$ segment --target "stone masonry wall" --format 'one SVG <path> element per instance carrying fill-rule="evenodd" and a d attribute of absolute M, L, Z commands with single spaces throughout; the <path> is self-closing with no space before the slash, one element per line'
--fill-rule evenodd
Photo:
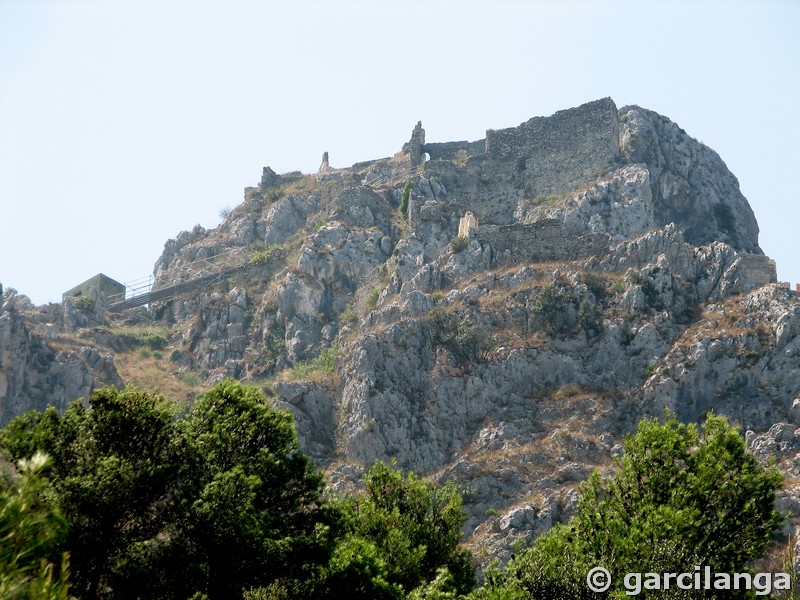
<path fill-rule="evenodd" d="M 616 105 L 609 97 L 571 109 L 560 111 L 549 117 L 535 117 L 515 128 L 487 131 L 486 142 L 486 154 L 490 159 L 513 162 L 516 170 L 524 174 L 526 195 L 532 198 L 541 195 L 564 193 L 593 179 L 606 172 L 614 163 L 619 152 L 619 124 Z"/>
<path fill-rule="evenodd" d="M 465 215 L 460 219 L 458 229 L 458 237 L 468 237 L 471 230 L 478 226 L 478 222 L 473 213 L 468 210 Z"/>
<path fill-rule="evenodd" d="M 751 289 L 760 287 L 768 284 L 777 282 L 777 274 L 775 261 L 764 255 L 754 254 L 738 253 L 738 265 L 739 285 L 745 289 Z"/>
<path fill-rule="evenodd" d="M 570 259 L 604 253 L 609 249 L 609 237 L 604 234 L 595 234 L 583 236 L 563 236 L 560 222 L 554 219 L 549 219 L 530 224 L 519 224 L 499 226 L 491 225 L 479 226 L 474 229 L 474 234 L 480 243 L 491 245 L 498 253 L 507 254 L 512 258 L 520 257 L 529 260 L 543 260 Z"/>
<path fill-rule="evenodd" d="M 462 155 L 464 158 L 484 154 L 485 150 L 485 138 L 474 142 L 462 141 L 439 143 L 426 143 L 423 147 L 423 151 L 429 155 L 430 160 L 438 160 L 457 161 Z"/>

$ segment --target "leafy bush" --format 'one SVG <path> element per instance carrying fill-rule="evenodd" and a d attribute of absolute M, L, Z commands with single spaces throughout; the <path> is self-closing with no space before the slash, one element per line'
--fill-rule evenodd
<path fill-rule="evenodd" d="M 194 387 L 200 384 L 200 380 L 199 376 L 195 373 L 191 372 L 184 372 L 180 377 L 181 382 L 185 385 L 190 387 Z"/>
<path fill-rule="evenodd" d="M 250 258 L 249 263 L 252 265 L 267 265 L 276 255 L 276 251 L 282 249 L 282 246 L 275 244 L 271 244 L 265 249 L 256 253 Z"/>
<path fill-rule="evenodd" d="M 316 358 L 312 360 L 312 364 L 317 368 L 321 369 L 331 375 L 335 369 L 335 360 L 338 355 L 338 348 L 334 346 L 329 348 L 322 350 Z"/>
<path fill-rule="evenodd" d="M 80 296 L 76 299 L 74 304 L 77 310 L 86 313 L 90 313 L 94 311 L 95 307 L 95 302 L 92 298 L 85 296 Z"/>
<path fill-rule="evenodd" d="M 654 282 L 652 279 L 648 278 L 641 281 L 641 288 L 644 295 L 646 304 L 655 310 L 662 310 L 664 306 Z"/>
<path fill-rule="evenodd" d="M 466 249 L 469 245 L 469 238 L 465 236 L 457 236 L 450 241 L 451 247 L 456 254 Z"/>
<path fill-rule="evenodd" d="M 462 535 L 461 528 L 466 520 L 460 495 L 453 481 L 439 488 L 410 474 L 404 476 L 400 470 L 379 461 L 371 467 L 365 478 L 365 492 L 345 501 L 344 508 L 352 538 L 362 547 L 360 555 L 370 556 L 375 570 L 382 571 L 380 580 L 407 593 L 439 579 L 438 588 L 449 588 L 458 593 L 468 592 L 474 586 L 474 570 L 468 553 L 458 545 Z M 393 595 L 389 586 L 381 597 L 403 597 Z"/>
<path fill-rule="evenodd" d="M 428 319 L 433 344 L 445 347 L 452 353 L 457 362 L 462 363 L 479 361 L 485 358 L 491 347 L 489 338 L 484 328 L 480 325 L 461 318 L 455 313 L 438 308 L 434 308 L 429 312 Z"/>
<path fill-rule="evenodd" d="M 566 333 L 570 328 L 565 309 L 567 304 L 571 301 L 570 295 L 562 288 L 552 284 L 548 284 L 541 288 L 535 299 L 533 306 L 533 313 L 536 318 L 542 327 L 548 334 L 553 335 L 560 333 Z"/>
<path fill-rule="evenodd" d="M 597 301 L 601 301 L 605 299 L 607 295 L 606 286 L 606 280 L 594 273 L 586 273 L 582 276 L 582 280 Z"/>
<path fill-rule="evenodd" d="M 352 307 L 348 306 L 340 315 L 339 319 L 343 323 L 350 325 L 356 324 L 358 321 L 358 316 Z"/>
<path fill-rule="evenodd" d="M 328 563 L 333 547 L 337 512 L 327 507 L 322 497 L 323 481 L 306 456 L 299 452 L 291 414 L 268 403 L 260 391 L 227 379 L 199 397 L 187 414 L 180 419 L 174 408 L 159 397 L 138 390 L 103 388 L 91 396 L 88 408 L 76 400 L 62 416 L 54 408 L 20 417 L 0 432 L 0 443 L 16 459 L 45 450 L 52 458 L 52 490 L 70 529 L 63 549 L 69 551 L 75 586 L 86 597 L 147 598 L 241 598 L 243 589 L 266 587 L 281 580 L 300 581 Z"/>
<path fill-rule="evenodd" d="M 774 466 L 764 466 L 747 450 L 742 436 L 721 417 L 710 415 L 702 426 L 680 424 L 674 415 L 667 414 L 663 423 L 654 418 L 640 421 L 636 434 L 624 438 L 624 455 L 614 476 L 605 479 L 596 472 L 582 485 L 577 515 L 566 525 L 557 526 L 509 563 L 505 572 L 493 571 L 487 575 L 487 589 L 474 598 L 594 598 L 584 580 L 589 569 L 600 564 L 611 572 L 613 587 L 610 593 L 625 594 L 622 585 L 625 573 L 660 572 L 691 572 L 695 565 L 708 565 L 713 572 L 744 572 L 747 563 L 763 554 L 782 519 L 773 505 L 783 478 Z M 715 597 L 694 589 L 689 598 Z"/>
<path fill-rule="evenodd" d="M 277 202 L 280 199 L 285 195 L 285 190 L 282 188 L 272 188 L 263 193 L 264 197 L 271 203 Z"/>
<path fill-rule="evenodd" d="M 540 538 L 534 546 L 520 553 L 507 564 L 505 570 L 500 570 L 495 563 L 491 565 L 483 572 L 484 583 L 482 587 L 476 590 L 469 596 L 470 600 L 592 600 L 607 598 L 608 594 L 592 592 L 586 585 L 586 573 L 596 565 L 592 564 L 573 547 L 573 538 L 566 529 L 556 526 L 550 533 Z M 563 544 L 559 549 L 555 544 Z"/>
<path fill-rule="evenodd" d="M 19 461 L 20 475 L 15 477 L 0 471 L 0 598 L 33 598 L 45 600 L 69 600 L 68 569 L 68 558 L 59 550 L 67 535 L 67 523 L 59 512 L 49 482 L 44 476 L 51 460 L 43 453 L 38 451 L 31 459 Z"/>
<path fill-rule="evenodd" d="M 626 324 L 620 329 L 619 338 L 620 345 L 624 347 L 628 347 L 632 342 L 635 337 L 635 333 L 633 328 Z"/>
<path fill-rule="evenodd" d="M 532 315 L 536 323 L 550 336 L 575 334 L 583 330 L 588 337 L 595 337 L 603 333 L 603 306 L 598 296 L 604 294 L 604 285 L 598 280 L 586 278 L 587 291 L 566 282 L 549 284 L 542 287 L 536 295 L 532 304 Z"/>
<path fill-rule="evenodd" d="M 412 190 L 413 184 L 412 180 L 408 179 L 405 184 L 401 194 L 401 200 L 399 208 L 399 212 L 402 219 L 407 220 L 408 212 L 410 195 Z"/>
<path fill-rule="evenodd" d="M 268 374 L 273 372 L 280 358 L 285 355 L 286 350 L 285 343 L 285 328 L 275 322 L 266 333 L 264 337 L 263 343 L 258 349 L 258 362 L 261 367 L 260 374 Z"/>
<path fill-rule="evenodd" d="M 124 331 L 116 334 L 116 339 L 129 348 L 138 348 L 143 347 L 153 351 L 158 351 L 162 350 L 168 345 L 169 341 L 167 335 L 168 331 L 165 329 L 154 330 Z"/>
<path fill-rule="evenodd" d="M 376 287 L 370 293 L 366 301 L 366 306 L 371 310 L 375 308 L 379 299 L 381 290 Z"/>
<path fill-rule="evenodd" d="M 602 313 L 602 307 L 596 301 L 592 301 L 589 297 L 584 297 L 581 301 L 578 307 L 578 324 L 586 333 L 588 337 L 598 336 L 603 332 Z"/>
<path fill-rule="evenodd" d="M 322 350 L 319 355 L 312 359 L 307 361 L 303 361 L 295 365 L 289 373 L 288 378 L 291 380 L 312 380 L 335 374 L 335 360 L 338 355 L 338 348 L 335 346 L 332 347 Z"/>

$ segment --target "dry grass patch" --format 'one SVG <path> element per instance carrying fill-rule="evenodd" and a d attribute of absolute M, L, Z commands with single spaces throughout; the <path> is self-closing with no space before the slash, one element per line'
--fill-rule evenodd
<path fill-rule="evenodd" d="M 511 327 L 492 332 L 493 343 L 495 347 L 489 355 L 489 358 L 506 358 L 508 354 L 511 350 L 518 350 L 532 348 L 539 349 L 549 347 L 552 343 L 552 339 L 542 330 L 533 330 L 526 332 L 520 330 L 519 328 Z"/>
<path fill-rule="evenodd" d="M 732 298 L 705 308 L 697 321 L 681 332 L 672 347 L 672 353 L 690 354 L 693 345 L 708 340 L 712 341 L 732 339 L 737 349 L 737 354 L 745 357 L 748 361 L 752 359 L 756 350 L 751 347 L 750 342 L 755 340 L 765 352 L 773 343 L 773 332 L 770 327 L 747 309 L 741 302 L 740 298 Z"/>
<path fill-rule="evenodd" d="M 90 345 L 86 340 L 72 334 L 60 333 L 55 339 L 47 340 L 46 345 L 52 350 L 57 353 L 60 352 L 68 353 L 72 352 L 79 353 L 80 348 L 85 346 Z"/>
<path fill-rule="evenodd" d="M 285 191 L 287 195 L 294 193 L 307 193 L 319 191 L 322 187 L 316 175 L 309 174 L 285 186 Z"/>
<path fill-rule="evenodd" d="M 134 385 L 143 389 L 159 393 L 171 400 L 180 401 L 191 400 L 199 393 L 205 389 L 202 381 L 196 374 L 189 372 L 182 373 L 176 370 L 166 357 L 161 357 L 143 352 L 127 352 L 116 354 L 114 362 L 119 374 L 127 385 Z"/>

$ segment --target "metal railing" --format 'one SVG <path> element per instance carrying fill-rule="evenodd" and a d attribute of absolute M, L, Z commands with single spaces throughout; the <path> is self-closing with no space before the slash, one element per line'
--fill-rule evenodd
<path fill-rule="evenodd" d="M 151 275 L 125 284 L 126 289 L 124 293 L 108 297 L 109 304 L 108 311 L 119 312 L 134 307 L 143 306 L 152 302 L 173 298 L 179 295 L 199 290 L 209 285 L 220 283 L 229 276 L 246 270 L 254 265 L 250 260 L 254 253 L 243 248 L 237 248 L 197 260 L 178 269 L 177 277 L 188 276 L 188 278 L 175 282 L 176 272 L 172 271 L 169 281 L 163 278 L 157 278 Z M 284 259 L 287 254 L 286 250 L 275 250 L 270 257 L 270 262 Z M 246 261 L 230 265 L 230 259 L 239 257 L 246 254 Z M 221 257 L 227 259 L 222 262 Z"/>

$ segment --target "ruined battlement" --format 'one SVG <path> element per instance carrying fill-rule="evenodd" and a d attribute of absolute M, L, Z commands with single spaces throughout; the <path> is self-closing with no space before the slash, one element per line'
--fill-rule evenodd
<path fill-rule="evenodd" d="M 746 290 L 757 288 L 768 284 L 777 282 L 777 275 L 776 262 L 765 255 L 757 254 L 739 253 L 737 261 L 737 284 L 741 289 Z"/>
<path fill-rule="evenodd" d="M 549 117 L 535 117 L 517 127 L 487 131 L 485 146 L 486 157 L 495 160 L 513 162 L 516 170 L 524 175 L 527 193 L 533 196 L 564 193 L 606 172 L 615 162 L 619 153 L 619 124 L 616 105 L 609 97 L 574 108 L 560 111 Z"/>
<path fill-rule="evenodd" d="M 560 111 L 549 117 L 535 117 L 516 127 L 487 131 L 485 138 L 477 141 L 459 141 L 427 144 L 421 122 L 416 123 L 409 142 L 403 145 L 402 154 L 413 167 L 423 165 L 427 173 L 439 179 L 447 190 L 457 191 L 460 205 L 496 224 L 511 224 L 518 204 L 524 198 L 565 194 L 604 175 L 616 167 L 619 157 L 619 139 L 620 127 L 616 105 L 609 97 L 571 109 Z"/>
<path fill-rule="evenodd" d="M 605 98 L 573 108 L 560 111 L 548 117 L 534 117 L 516 127 L 487 131 L 486 141 L 486 153 L 489 157 L 500 160 L 520 158 L 548 159 L 553 153 L 576 152 L 587 160 L 594 154 L 603 154 L 607 159 L 615 157 L 618 150 L 619 124 L 617 114 L 617 107 L 611 98 Z"/>
<path fill-rule="evenodd" d="M 471 231 L 478 226 L 478 222 L 476 218 L 472 212 L 467 211 L 464 216 L 460 219 L 458 229 L 458 237 L 469 237 Z"/>
<path fill-rule="evenodd" d="M 437 160 L 458 161 L 471 157 L 485 154 L 485 148 L 486 140 L 482 139 L 474 142 L 464 141 L 460 141 L 440 143 L 427 143 L 422 148 L 422 152 L 427 153 L 430 160 Z"/>
<path fill-rule="evenodd" d="M 529 224 L 498 225 L 480 225 L 473 229 L 473 234 L 482 245 L 491 245 L 500 256 L 505 255 L 515 259 L 538 261 L 573 259 L 586 256 L 605 253 L 609 249 L 610 238 L 604 234 L 594 234 L 582 236 L 565 236 L 562 231 L 560 221 L 553 219 L 548 219 Z"/>

